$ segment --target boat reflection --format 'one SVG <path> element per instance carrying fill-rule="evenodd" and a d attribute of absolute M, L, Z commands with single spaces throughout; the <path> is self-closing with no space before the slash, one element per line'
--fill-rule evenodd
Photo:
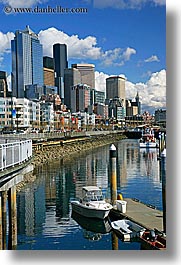
<path fill-rule="evenodd" d="M 107 218 L 103 220 L 102 219 L 90 218 L 85 217 L 73 211 L 71 217 L 81 226 L 83 230 L 83 234 L 84 238 L 89 239 L 87 240 L 97 241 L 101 239 L 103 234 L 105 234 L 109 233 L 112 229 Z"/>

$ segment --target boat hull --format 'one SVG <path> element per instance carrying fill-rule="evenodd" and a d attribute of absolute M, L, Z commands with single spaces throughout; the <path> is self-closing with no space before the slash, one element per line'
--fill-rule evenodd
<path fill-rule="evenodd" d="M 139 143 L 140 148 L 157 148 L 157 146 L 158 148 L 157 143 L 145 142 L 147 143 Z"/>
<path fill-rule="evenodd" d="M 134 238 L 139 238 L 145 232 L 145 228 L 129 220 L 119 220 L 111 222 L 111 225 L 113 229 L 118 236 L 120 236 L 123 241 L 129 241 Z"/>
<path fill-rule="evenodd" d="M 166 250 L 166 238 L 162 237 L 158 235 L 155 238 L 155 240 L 151 240 L 149 237 L 150 233 L 151 232 L 147 231 L 145 232 L 144 232 L 142 236 L 140 238 L 141 244 L 141 248 L 145 250 Z"/>
<path fill-rule="evenodd" d="M 111 208 L 106 209 L 102 209 L 94 208 L 89 206 L 83 205 L 77 201 L 72 201 L 71 203 L 72 207 L 72 211 L 76 212 L 77 213 L 80 215 L 91 218 L 105 219 L 108 216 L 111 209 Z"/>

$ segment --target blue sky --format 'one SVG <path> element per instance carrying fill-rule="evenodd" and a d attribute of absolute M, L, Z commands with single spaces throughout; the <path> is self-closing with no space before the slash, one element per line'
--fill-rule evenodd
<path fill-rule="evenodd" d="M 68 1 L 44 0 L 0 0 L 0 70 L 6 70 L 10 75 L 11 69 L 11 64 L 10 41 L 14 36 L 15 31 L 19 29 L 24 29 L 27 24 L 31 29 L 39 35 L 40 40 L 43 45 L 44 55 L 52 56 L 52 45 L 57 42 L 66 43 L 68 48 L 68 54 L 69 66 L 73 63 L 94 63 L 96 74 L 96 89 L 105 91 L 105 78 L 111 75 L 121 75 L 126 77 L 126 93 L 128 98 L 134 98 L 138 90 L 144 108 L 153 111 L 158 108 L 166 108 L 166 8 L 164 0 L 79 0 Z M 33 11 L 39 9 L 49 7 L 54 8 L 59 5 L 63 8 L 87 8 L 87 13 L 25 13 L 15 13 L 12 8 L 21 7 L 25 8 L 31 7 Z M 8 15 L 4 10 L 6 6 L 11 6 L 12 10 Z"/>

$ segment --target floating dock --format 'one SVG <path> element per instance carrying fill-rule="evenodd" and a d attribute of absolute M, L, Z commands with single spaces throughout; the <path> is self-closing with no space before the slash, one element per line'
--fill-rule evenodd
<path fill-rule="evenodd" d="M 143 204 L 143 203 L 137 200 L 129 198 L 127 198 L 123 200 L 127 202 L 126 207 L 126 213 L 123 213 L 119 211 L 115 208 L 111 210 L 110 215 L 110 217 L 117 218 L 115 219 L 120 219 L 125 218 L 131 220 L 148 229 L 156 229 L 160 231 L 163 231 L 163 212 L 159 210 L 156 209 L 150 205 Z"/>

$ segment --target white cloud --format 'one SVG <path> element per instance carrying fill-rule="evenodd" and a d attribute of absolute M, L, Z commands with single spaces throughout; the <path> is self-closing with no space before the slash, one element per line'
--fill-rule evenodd
<path fill-rule="evenodd" d="M 153 0 L 153 2 L 157 5 L 161 5 L 159 6 L 166 5 L 166 0 Z"/>
<path fill-rule="evenodd" d="M 130 58 L 132 54 L 136 54 L 136 50 L 132 48 L 128 47 L 123 53 L 122 58 L 126 61 L 130 60 Z"/>
<path fill-rule="evenodd" d="M 155 62 L 153 61 L 159 62 L 160 61 L 156 55 L 152 55 L 152 56 L 144 60 L 146 62 Z"/>
<path fill-rule="evenodd" d="M 4 53 L 9 53 L 11 48 L 11 41 L 14 37 L 14 33 L 10 32 L 8 32 L 5 34 L 0 31 L 0 64 L 3 60 Z"/>
<path fill-rule="evenodd" d="M 0 4 L 2 2 L 3 4 L 8 5 L 12 7 L 31 7 L 37 4 L 40 4 L 44 2 L 46 2 L 49 0 L 0 0 Z"/>
<path fill-rule="evenodd" d="M 95 71 L 95 86 L 96 90 L 105 92 L 106 88 L 106 78 L 110 77 L 109 76 L 109 75 L 102 72 Z"/>
<path fill-rule="evenodd" d="M 102 52 L 100 47 L 96 47 L 97 43 L 96 37 L 90 36 L 85 37 L 87 38 L 81 39 L 77 36 L 79 35 L 74 35 L 70 36 L 65 33 L 62 31 L 57 30 L 57 29 L 52 27 L 48 29 L 40 31 L 39 34 L 40 41 L 43 45 L 44 55 L 51 56 L 52 56 L 53 51 L 53 47 L 52 49 L 53 44 L 58 43 L 67 44 L 68 48 L 68 57 L 71 58 L 83 59 L 87 58 L 96 59 L 100 58 Z"/>
<path fill-rule="evenodd" d="M 135 49 L 128 47 L 125 49 L 120 48 L 116 48 L 107 51 L 103 51 L 102 48 L 97 46 L 97 41 L 96 37 L 92 36 L 88 36 L 81 40 L 78 35 L 69 35 L 53 27 L 45 30 L 41 30 L 39 33 L 40 42 L 43 44 L 44 55 L 48 56 L 52 56 L 53 50 L 52 48 L 53 44 L 58 43 L 66 44 L 68 48 L 68 55 L 69 59 L 82 59 L 101 60 L 101 64 L 105 66 L 113 65 L 120 66 L 130 59 L 131 55 L 136 53 Z"/>
<path fill-rule="evenodd" d="M 68 58 L 71 59 L 92 60 L 99 60 L 101 64 L 106 67 L 111 65 L 112 66 L 122 66 L 126 61 L 130 60 L 131 56 L 136 53 L 135 49 L 128 47 L 124 49 L 122 48 L 115 48 L 111 50 L 105 51 L 97 45 L 97 40 L 95 36 L 88 36 L 82 39 L 77 35 L 69 35 L 53 27 L 43 30 L 41 30 L 38 35 L 41 42 L 43 46 L 43 51 L 44 55 L 49 56 L 53 56 L 53 44 L 58 43 L 67 44 L 68 50 Z M 14 37 L 14 33 L 10 32 L 5 34 L 0 31 L 0 61 L 2 61 L 4 54 L 10 51 L 11 41 Z"/>
<path fill-rule="evenodd" d="M 136 50 L 132 48 L 128 47 L 126 49 L 116 48 L 115 49 L 106 51 L 102 56 L 102 60 L 101 64 L 105 66 L 109 66 L 112 65 L 116 66 L 120 66 L 124 65 L 125 61 L 129 61 L 132 54 L 136 54 Z"/>
<path fill-rule="evenodd" d="M 164 69 L 159 72 L 153 73 L 152 74 L 149 80 L 145 83 L 140 82 L 138 83 L 133 83 L 128 80 L 126 80 L 126 98 L 129 99 L 134 99 L 138 91 L 142 105 L 142 109 L 145 110 L 151 110 L 154 112 L 155 109 L 162 108 L 166 108 L 166 69 L 165 71 Z M 96 79 L 95 86 L 97 90 L 104 91 L 105 93 L 106 87 L 106 80 L 109 76 L 109 75 L 102 73 L 96 72 Z"/>
<path fill-rule="evenodd" d="M 138 9 L 142 8 L 145 4 L 150 3 L 152 3 L 157 6 L 160 5 L 158 6 L 166 5 L 166 0 L 93 0 L 94 7 L 97 8 L 103 8 L 110 7 L 120 9 Z"/>

